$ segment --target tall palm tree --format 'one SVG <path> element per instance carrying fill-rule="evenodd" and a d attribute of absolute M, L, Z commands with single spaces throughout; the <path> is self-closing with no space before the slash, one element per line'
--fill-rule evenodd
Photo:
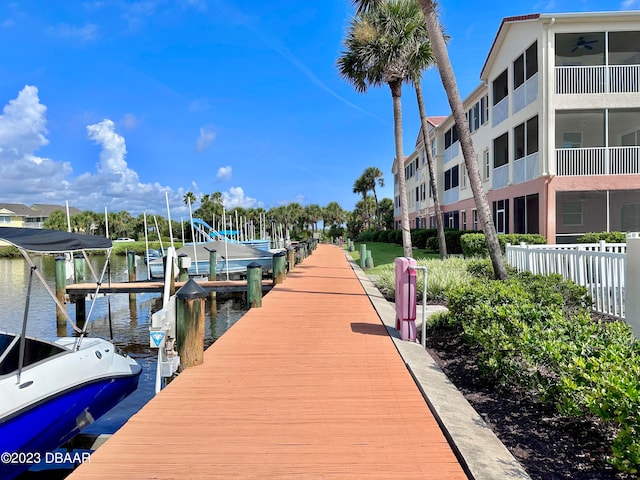
<path fill-rule="evenodd" d="M 356 179 L 353 186 L 353 193 L 360 194 L 362 195 L 362 200 L 366 206 L 367 202 L 368 191 L 370 190 L 365 178 L 364 179 L 364 175 L 362 175 Z M 363 220 L 364 228 L 367 229 L 369 228 L 369 219 L 370 215 L 368 210 L 363 212 Z"/>
<path fill-rule="evenodd" d="M 193 205 L 194 204 L 196 200 L 196 196 L 193 192 L 189 191 L 187 192 L 186 192 L 183 198 L 183 202 L 188 205 L 189 204 Z"/>
<path fill-rule="evenodd" d="M 378 204 L 378 199 L 376 189 L 376 185 L 384 188 L 384 179 L 383 172 L 377 167 L 372 166 L 365 169 L 362 176 L 367 187 L 373 193 L 375 205 L 376 222 L 378 229 L 381 224 L 379 211 Z"/>
<path fill-rule="evenodd" d="M 378 7 L 365 12 L 353 19 L 344 42 L 345 50 L 337 61 L 340 74 L 354 85 L 357 91 L 364 92 L 370 86 L 388 85 L 391 91 L 393 102 L 396 160 L 399 166 L 398 174 L 402 217 L 401 221 L 404 256 L 412 257 L 412 249 L 409 222 L 404 164 L 405 159 L 402 142 L 402 109 L 401 104 L 402 84 L 410 79 L 418 71 L 427 67 L 431 56 L 426 27 L 419 7 L 413 0 L 390 0 L 379 3 Z"/>
<path fill-rule="evenodd" d="M 455 121 L 471 187 L 475 201 L 479 219 L 482 225 L 493 267 L 495 278 L 500 279 L 507 279 L 507 274 L 486 194 L 483 189 L 469 128 L 461 98 L 458 90 L 454 72 L 449 58 L 444 37 L 436 11 L 436 2 L 432 0 L 417 0 L 423 13 L 431 44 L 443 86 L 447 94 L 448 99 Z M 389 0 L 353 0 L 357 12 L 361 14 L 374 10 L 379 6 L 385 4 Z"/>
<path fill-rule="evenodd" d="M 429 130 L 429 126 L 424 105 L 424 99 L 420 79 L 415 79 L 414 84 L 421 122 L 421 129 L 426 157 L 429 176 L 429 183 L 432 194 L 434 205 L 434 209 L 440 256 L 441 258 L 445 258 L 447 255 L 446 239 L 444 229 L 444 223 L 441 210 L 433 157 L 431 150 L 431 144 Z"/>

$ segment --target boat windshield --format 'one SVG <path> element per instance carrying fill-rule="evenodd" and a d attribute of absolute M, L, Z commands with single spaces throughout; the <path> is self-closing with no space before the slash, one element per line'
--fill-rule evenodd
<path fill-rule="evenodd" d="M 25 367 L 59 354 L 67 352 L 64 348 L 50 343 L 28 338 L 26 340 L 23 366 Z M 18 370 L 19 362 L 19 358 L 20 342 L 18 341 L 10 349 L 0 362 L 0 376 L 13 373 Z M 0 356 L 2 356 L 3 349 L 7 349 L 14 337 L 13 335 L 0 334 Z M 5 340 L 9 343 L 4 344 Z"/>
<path fill-rule="evenodd" d="M 0 333 L 0 359 L 16 336 L 2 333 Z"/>

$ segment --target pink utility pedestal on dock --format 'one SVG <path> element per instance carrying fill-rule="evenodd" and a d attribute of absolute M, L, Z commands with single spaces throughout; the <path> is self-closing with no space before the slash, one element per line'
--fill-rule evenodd
<path fill-rule="evenodd" d="M 417 276 L 416 271 L 413 267 L 417 266 L 416 260 L 408 257 L 399 257 L 395 259 L 395 300 L 396 322 L 396 328 L 400 333 L 403 340 L 416 341 L 416 326 L 415 322 L 416 316 L 417 282 Z"/>

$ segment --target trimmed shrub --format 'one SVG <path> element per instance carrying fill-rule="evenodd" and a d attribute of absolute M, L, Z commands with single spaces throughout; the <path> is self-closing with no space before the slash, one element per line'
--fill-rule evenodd
<path fill-rule="evenodd" d="M 488 251 L 484 234 L 482 233 L 468 233 L 463 235 L 460 240 L 462 253 L 467 257 L 484 257 L 488 256 Z M 497 236 L 503 255 L 507 242 L 513 245 L 517 245 L 523 242 L 529 244 L 547 244 L 546 240 L 541 234 L 498 234 Z"/>
<path fill-rule="evenodd" d="M 626 243 L 626 233 L 622 232 L 601 232 L 599 233 L 591 232 L 585 234 L 576 241 L 579 243 L 598 243 L 602 240 L 608 243 Z"/>
<path fill-rule="evenodd" d="M 460 327 L 465 338 L 478 353 L 482 373 L 496 383 L 527 396 L 534 396 L 557 407 L 559 413 L 568 416 L 596 416 L 615 427 L 618 432 L 610 447 L 612 455 L 611 463 L 620 470 L 636 474 L 640 469 L 640 343 L 634 337 L 630 327 L 622 322 L 600 322 L 592 320 L 590 308 L 591 302 L 585 289 L 554 275 L 547 277 L 529 274 L 517 274 L 504 281 L 493 281 L 482 278 L 463 284 L 449 293 L 449 310 L 454 319 L 450 322 Z"/>

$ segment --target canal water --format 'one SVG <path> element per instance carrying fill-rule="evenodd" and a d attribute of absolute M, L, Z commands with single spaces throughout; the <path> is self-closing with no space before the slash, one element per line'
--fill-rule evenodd
<path fill-rule="evenodd" d="M 149 347 L 149 327 L 151 315 L 162 307 L 161 293 L 145 293 L 134 295 L 131 301 L 128 294 L 98 295 L 88 329 L 90 335 L 110 339 L 109 317 L 112 325 L 113 342 L 137 361 L 142 367 L 138 389 L 109 412 L 83 431 L 84 435 L 110 434 L 116 431 L 136 412 L 154 396 L 157 350 Z M 0 257 L 0 331 L 20 332 L 22 324 L 30 268 L 22 258 L 9 259 Z M 33 278 L 27 335 L 52 340 L 59 336 L 72 335 L 72 329 L 68 326 L 60 332 L 56 326 L 55 304 L 37 278 Z M 247 308 L 243 298 L 221 298 L 212 306 L 207 298 L 205 310 L 205 346 L 210 345 L 242 317 Z M 55 262 L 52 256 L 34 257 L 34 261 L 51 288 L 55 290 Z M 128 281 L 126 256 L 111 256 L 111 282 Z M 141 260 L 136 263 L 137 279 L 147 279 L 146 265 Z M 92 257 L 92 263 L 100 273 L 104 260 L 104 256 Z M 67 304 L 67 310 L 75 321 L 75 305 Z M 87 310 L 90 304 L 87 300 Z"/>

